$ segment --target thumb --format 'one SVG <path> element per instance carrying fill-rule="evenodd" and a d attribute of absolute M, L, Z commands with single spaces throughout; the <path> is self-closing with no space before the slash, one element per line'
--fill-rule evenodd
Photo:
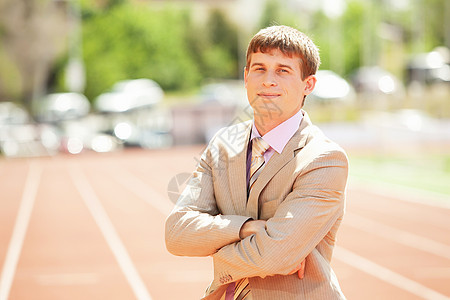
<path fill-rule="evenodd" d="M 300 269 L 298 271 L 298 277 L 299 279 L 303 279 L 304 278 L 305 268 L 305 261 L 307 260 L 303 260 L 300 266 Z"/>

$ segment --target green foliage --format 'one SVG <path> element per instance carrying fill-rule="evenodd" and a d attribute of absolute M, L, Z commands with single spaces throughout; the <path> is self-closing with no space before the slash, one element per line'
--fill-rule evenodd
<path fill-rule="evenodd" d="M 340 58 L 342 61 L 342 70 L 332 70 L 339 71 L 343 74 L 348 74 L 360 66 L 360 54 L 362 46 L 364 9 L 363 3 L 354 1 L 347 4 L 347 9 L 341 18 L 335 20 L 331 20 L 321 11 L 317 11 L 312 19 L 312 28 L 311 30 L 314 34 L 314 41 L 319 47 L 321 58 L 321 69 L 332 69 L 333 64 L 330 60 L 331 56 L 330 52 L 337 51 L 337 47 L 342 48 L 341 52 L 344 56 Z M 336 25 L 341 29 L 337 38 L 331 34 Z M 374 28 L 370 30 L 374 33 Z"/>
<path fill-rule="evenodd" d="M 446 0 L 427 0 L 423 14 L 426 21 L 424 34 L 425 44 L 425 51 L 430 51 L 437 46 L 441 46 L 445 44 L 445 24 L 446 26 L 445 18 L 445 14 L 446 9 L 450 9 L 450 5 L 445 3 Z M 450 12 L 447 12 L 447 16 L 450 16 Z M 447 31 L 449 30 L 447 27 Z"/>
<path fill-rule="evenodd" d="M 243 54 L 242 45 L 238 46 L 238 31 L 242 29 L 231 23 L 221 10 L 212 10 L 206 23 L 193 22 L 195 15 L 187 9 L 144 1 L 140 2 L 125 0 L 79 0 L 83 21 L 83 57 L 86 65 L 87 77 L 86 95 L 91 99 L 108 90 L 117 80 L 137 78 L 150 78 L 156 81 L 167 91 L 195 90 L 205 78 L 238 78 L 240 74 L 238 60 Z M 413 18 L 423 11 L 423 44 L 427 46 L 424 52 L 444 43 L 446 34 L 444 26 L 445 8 L 449 7 L 444 0 L 429 0 L 425 6 L 423 0 L 414 2 L 407 10 L 391 10 L 384 1 L 363 1 L 351 0 L 347 1 L 347 9 L 341 17 L 331 20 L 320 10 L 314 13 L 302 10 L 297 6 L 278 0 L 268 0 L 255 30 L 271 25 L 282 24 L 293 26 L 307 33 L 319 47 L 322 60 L 321 69 L 334 69 L 342 75 L 348 75 L 363 63 L 361 58 L 366 57 L 366 63 L 377 63 L 384 60 L 385 52 L 393 48 L 393 42 L 384 40 L 379 35 L 380 23 L 392 24 L 402 32 L 403 39 L 397 49 L 410 51 L 417 38 L 415 28 L 421 28 Z M 64 90 L 63 68 L 59 63 L 54 68 L 57 74 L 53 82 L 58 85 L 51 90 Z M 403 60 L 394 54 L 384 61 Z M 340 61 L 330 61 L 331 57 Z"/>
<path fill-rule="evenodd" d="M 261 18 L 259 22 L 259 28 L 264 28 L 269 26 L 280 25 L 285 25 L 294 27 L 300 29 L 302 29 L 298 27 L 303 27 L 304 24 L 299 24 L 304 16 L 300 16 L 297 12 L 290 10 L 288 6 L 283 1 L 277 0 L 268 0 L 262 14 Z"/>
<path fill-rule="evenodd" d="M 185 21 L 184 12 L 166 9 L 157 11 L 151 10 L 148 6 L 126 4 L 113 7 L 109 12 L 92 17 L 84 23 L 83 32 L 83 45 L 84 59 L 86 64 L 87 78 L 86 95 L 90 98 L 94 97 L 107 90 L 118 80 L 138 78 L 150 78 L 156 81 L 166 90 L 184 89 L 197 84 L 200 79 L 200 73 L 194 60 L 185 49 L 184 39 L 185 31 Z"/>
<path fill-rule="evenodd" d="M 20 73 L 17 67 L 11 59 L 7 52 L 3 48 L 0 43 L 0 101 L 11 100 L 15 98 L 19 98 L 21 89 L 23 84 L 21 80 Z"/>
<path fill-rule="evenodd" d="M 237 28 L 228 21 L 224 13 L 218 10 L 213 10 L 207 23 L 208 33 L 207 31 L 208 41 L 205 42 L 210 46 L 205 47 L 202 60 L 205 69 L 203 74 L 205 77 L 228 78 L 236 78 L 239 76 L 238 63 L 238 39 Z"/>
<path fill-rule="evenodd" d="M 202 79 L 209 78 L 236 78 L 239 76 L 238 63 L 238 35 L 236 26 L 230 22 L 222 11 L 218 10 L 213 10 L 210 15 L 205 26 L 204 24 L 194 24 L 191 22 L 187 22 L 188 29 L 186 29 L 185 38 L 186 49 L 198 66 Z"/>
<path fill-rule="evenodd" d="M 261 28 L 265 28 L 266 27 L 280 24 L 284 24 L 281 15 L 281 3 L 277 0 L 268 0 L 265 7 L 261 18 L 259 27 Z"/>
<path fill-rule="evenodd" d="M 341 26 L 345 29 L 343 33 L 342 40 L 342 44 L 344 48 L 343 55 L 344 53 L 344 63 L 343 74 L 350 74 L 354 70 L 359 67 L 361 63 L 360 60 L 363 41 L 363 27 L 364 9 L 363 5 L 359 2 L 349 2 L 346 13 L 342 17 L 342 22 Z"/>
<path fill-rule="evenodd" d="M 189 10 L 172 7 L 168 6 L 157 8 L 147 4 L 128 3 L 122 0 L 112 0 L 105 2 L 98 2 L 82 1 L 81 6 L 83 21 L 83 56 L 86 68 L 86 88 L 85 93 L 91 101 L 100 94 L 110 89 L 115 82 L 125 79 L 142 78 L 149 78 L 155 80 L 167 91 L 192 90 L 199 86 L 203 79 L 212 77 L 217 78 L 238 78 L 238 52 L 237 29 L 220 10 L 216 10 L 211 13 L 206 25 L 192 22 Z M 56 67 L 57 77 L 55 81 L 58 86 L 56 90 L 63 90 L 63 69 Z"/>

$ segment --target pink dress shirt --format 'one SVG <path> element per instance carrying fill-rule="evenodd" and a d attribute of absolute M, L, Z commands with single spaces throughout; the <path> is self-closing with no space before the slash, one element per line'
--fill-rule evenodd
<path fill-rule="evenodd" d="M 262 138 L 270 147 L 264 154 L 265 163 L 266 165 L 275 152 L 281 153 L 288 142 L 292 137 L 298 129 L 303 117 L 302 111 L 300 109 L 297 113 L 264 135 Z M 247 154 L 247 183 L 248 183 L 250 174 L 251 156 L 251 143 L 249 143 Z M 262 137 L 261 136 L 256 127 L 253 120 L 252 130 L 250 138 L 250 141 L 257 137 Z"/>

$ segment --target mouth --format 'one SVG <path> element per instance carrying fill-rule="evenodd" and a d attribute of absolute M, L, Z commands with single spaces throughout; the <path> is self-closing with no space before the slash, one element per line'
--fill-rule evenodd
<path fill-rule="evenodd" d="M 272 93 L 260 92 L 262 93 L 257 93 L 257 96 L 265 99 L 274 99 L 281 96 L 281 94 L 279 93 Z"/>

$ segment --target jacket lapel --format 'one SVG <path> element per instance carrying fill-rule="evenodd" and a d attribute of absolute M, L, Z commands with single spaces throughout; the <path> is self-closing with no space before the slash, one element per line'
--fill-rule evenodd
<path fill-rule="evenodd" d="M 238 131 L 244 131 L 242 138 L 235 138 L 230 144 L 229 154 L 228 179 L 231 193 L 231 198 L 237 215 L 245 215 L 246 210 L 247 190 L 246 166 L 247 162 L 247 151 L 252 122 L 250 121 L 236 125 L 237 126 L 242 126 L 241 128 L 237 128 Z"/>
<path fill-rule="evenodd" d="M 247 215 L 251 216 L 255 220 L 259 218 L 259 195 L 270 180 L 290 161 L 295 157 L 297 151 L 305 146 L 309 135 L 309 128 L 311 128 L 311 122 L 306 112 L 303 112 L 303 119 L 297 131 L 286 145 L 281 154 L 275 152 L 275 153 L 264 168 L 255 183 L 250 193 L 247 204 Z"/>

